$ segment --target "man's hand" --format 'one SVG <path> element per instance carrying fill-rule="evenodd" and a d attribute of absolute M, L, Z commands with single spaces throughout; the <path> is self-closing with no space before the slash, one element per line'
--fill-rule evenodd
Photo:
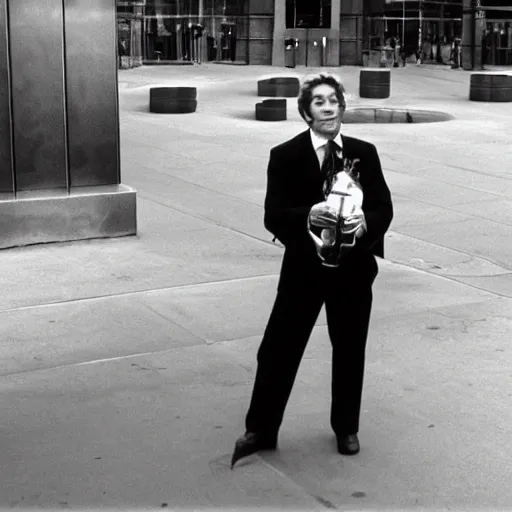
<path fill-rule="evenodd" d="M 360 215 L 355 215 L 345 218 L 344 219 L 342 231 L 346 233 L 355 233 L 355 237 L 359 238 L 365 233 L 367 229 L 364 214 L 358 214 Z"/>
<path fill-rule="evenodd" d="M 311 208 L 309 216 L 311 224 L 317 227 L 324 228 L 335 228 L 339 221 L 338 213 L 332 206 L 328 206 L 326 202 L 321 202 L 316 204 Z"/>

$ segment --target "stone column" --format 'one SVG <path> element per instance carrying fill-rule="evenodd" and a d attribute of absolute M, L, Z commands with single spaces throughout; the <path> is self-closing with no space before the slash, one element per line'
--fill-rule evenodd
<path fill-rule="evenodd" d="M 58 0 L 0 0 L 0 127 L 3 135 L 0 142 L 0 248 L 46 242 L 129 235 L 136 234 L 135 191 L 120 183 L 119 114 L 118 109 L 116 11 L 115 0 L 75 0 L 69 3 Z"/>
<path fill-rule="evenodd" d="M 271 65 L 272 61 L 273 36 L 274 24 L 274 0 L 246 0 L 246 11 L 248 14 L 248 27 L 247 31 L 248 43 L 248 64 L 257 65 Z"/>
<path fill-rule="evenodd" d="M 486 27 L 486 12 L 481 10 L 476 12 L 475 19 L 475 46 L 474 50 L 475 54 L 475 67 L 479 70 L 482 66 L 482 39 L 484 35 Z M 477 3 L 477 10 L 480 6 L 480 0 Z"/>
<path fill-rule="evenodd" d="M 12 114 L 10 102 L 9 85 L 10 85 L 9 74 L 9 51 L 6 20 L 7 12 L 6 0 L 0 0 L 0 135 L 0 200 L 11 197 L 15 190 L 13 153 L 12 142 Z"/>
<path fill-rule="evenodd" d="M 284 42 L 286 30 L 286 0 L 274 0 L 274 22 L 273 33 L 272 56 L 272 65 L 279 66 L 284 66 L 285 62 L 285 47 Z"/>
<path fill-rule="evenodd" d="M 480 0 L 463 0 L 463 15 L 462 38 L 462 67 L 466 70 L 471 70 L 481 65 L 481 38 L 482 34 L 481 25 L 476 22 L 476 10 L 480 4 Z"/>
<path fill-rule="evenodd" d="M 340 45 L 339 49 L 340 55 L 340 65 L 358 65 L 362 63 L 362 48 L 363 26 L 363 0 L 333 0 L 339 2 L 340 22 L 339 28 L 340 32 Z"/>
<path fill-rule="evenodd" d="M 330 31 L 331 35 L 329 41 L 329 45 L 327 53 L 327 62 L 332 66 L 339 66 L 340 62 L 340 28 L 341 6 L 342 0 L 331 0 L 331 29 Z"/>
<path fill-rule="evenodd" d="M 439 7 L 439 17 L 440 19 L 438 23 L 438 31 L 439 39 L 441 42 L 444 36 L 445 36 L 444 25 L 444 4 L 440 4 Z"/>

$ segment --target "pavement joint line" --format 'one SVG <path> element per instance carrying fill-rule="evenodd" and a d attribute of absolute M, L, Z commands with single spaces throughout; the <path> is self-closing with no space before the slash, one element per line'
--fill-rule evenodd
<path fill-rule="evenodd" d="M 470 253 L 454 248 L 415 236 L 398 231 L 393 229 L 388 231 L 388 235 L 396 234 L 400 236 L 419 241 L 463 255 L 469 258 L 463 262 L 473 261 L 474 260 L 483 261 L 501 268 L 506 271 L 502 274 L 498 275 L 507 275 L 512 272 L 512 269 L 508 269 L 502 266 L 501 264 L 487 258 L 480 256 L 476 256 Z M 403 265 L 403 262 L 401 262 L 389 259 L 388 261 L 392 261 L 396 264 Z"/>
<path fill-rule="evenodd" d="M 415 271 L 429 275 L 435 277 L 448 280 L 473 289 L 485 292 L 491 295 L 505 299 L 512 299 L 512 297 L 508 295 L 494 291 L 489 290 L 485 288 L 456 279 L 448 275 L 440 274 L 423 269 L 420 269 L 411 265 L 407 265 L 406 263 L 388 260 L 397 266 L 406 268 L 410 270 Z M 468 276 L 468 278 L 474 277 L 476 276 Z"/>
<path fill-rule="evenodd" d="M 455 184 L 452 182 L 440 180 L 437 179 L 436 182 L 443 185 L 447 185 L 462 189 L 485 193 L 489 195 L 494 196 L 498 198 L 503 198 L 508 199 L 507 195 L 472 187 L 459 184 Z M 411 178 L 425 181 L 430 183 L 432 181 L 427 177 L 425 177 L 416 175 L 412 175 L 406 171 L 393 168 L 388 167 L 390 166 L 383 166 L 384 172 L 393 172 L 398 174 L 407 176 Z M 425 171 L 432 168 L 432 166 L 428 166 L 426 167 L 418 168 L 417 171 Z M 492 175 L 492 177 L 500 179 L 501 176 Z M 494 199 L 488 199 L 485 201 L 491 201 Z M 462 168 L 458 170 L 467 170 Z M 395 192 L 393 195 L 397 195 Z"/>
<path fill-rule="evenodd" d="M 471 217 L 489 222 L 503 226 L 512 227 L 512 225 L 508 223 L 495 220 L 489 217 L 483 217 L 473 214 L 466 212 L 462 212 L 452 207 L 441 205 L 416 198 L 411 197 L 404 194 L 398 193 L 393 193 L 393 197 L 399 197 L 413 200 L 418 203 L 436 207 L 442 209 L 454 212 L 462 215 Z M 460 220 L 462 221 L 451 222 L 451 224 L 460 223 L 466 222 L 466 220 Z M 409 226 L 413 226 L 418 227 L 422 225 L 421 223 L 419 224 L 409 224 Z M 506 196 L 498 196 L 503 198 L 507 199 Z"/>
<path fill-rule="evenodd" d="M 159 354 L 166 354 L 181 349 L 188 349 L 201 346 L 206 347 L 217 346 L 226 343 L 236 341 L 242 341 L 256 336 L 261 338 L 262 332 L 251 336 L 247 336 L 217 341 L 210 343 L 188 345 L 145 352 L 124 355 L 78 362 L 36 369 L 30 369 L 0 374 L 0 379 L 21 375 L 45 372 L 54 370 L 58 370 L 89 365 L 114 362 L 126 359 L 151 356 Z M 249 366 L 233 359 L 232 363 L 249 372 L 253 372 L 253 365 Z M 201 337 L 190 331 L 193 335 L 202 339 Z M 163 318 L 172 322 L 173 321 L 164 317 Z M 319 326 L 315 325 L 315 328 Z"/>
<path fill-rule="evenodd" d="M 328 500 L 315 493 L 310 491 L 302 485 L 296 482 L 289 476 L 285 473 L 267 461 L 259 455 L 256 455 L 262 464 L 275 473 L 280 477 L 285 480 L 299 491 L 308 495 L 324 509 L 336 509 L 338 508 Z"/>
<path fill-rule="evenodd" d="M 225 229 L 244 236 L 248 238 L 265 244 L 269 246 L 276 246 L 276 244 L 270 240 L 263 239 L 242 231 L 235 228 L 226 224 L 215 221 L 213 219 L 197 214 L 193 214 L 188 211 L 177 208 L 165 203 L 158 201 L 153 198 L 147 196 L 143 193 L 138 193 L 139 197 L 147 200 L 159 205 L 191 217 L 208 223 L 214 226 Z"/>
<path fill-rule="evenodd" d="M 262 332 L 259 335 L 247 336 L 220 341 L 212 343 L 198 343 L 190 345 L 182 346 L 151 351 L 97 359 L 42 368 L 22 370 L 3 374 L 0 374 L 0 379 L 21 375 L 38 373 L 84 366 L 96 364 L 109 363 L 139 357 L 146 357 L 170 353 L 176 350 L 185 350 L 197 347 L 210 347 L 227 342 L 249 339 L 255 336 L 262 337 Z M 249 366 L 235 360 L 231 360 L 231 362 L 250 373 L 254 371 L 253 366 Z"/>
<path fill-rule="evenodd" d="M 432 159 L 431 157 L 423 156 L 415 154 L 407 153 L 401 151 L 400 155 L 404 157 L 408 157 L 425 160 L 430 163 L 425 167 L 420 168 L 423 169 L 433 168 L 435 163 L 442 167 L 453 168 L 459 170 L 465 171 L 476 174 L 479 176 L 485 176 L 493 178 L 505 179 L 505 181 L 512 181 L 508 178 L 502 178 L 502 175 L 497 176 L 491 173 L 487 173 L 481 170 L 476 170 L 466 167 L 453 164 L 448 164 L 442 161 Z M 384 148 L 382 152 L 383 155 L 390 156 L 395 156 L 393 155 L 389 155 Z"/>
<path fill-rule="evenodd" d="M 506 181 L 512 181 L 512 174 L 510 178 L 503 176 L 511 173 L 503 173 L 499 175 L 484 172 L 481 170 L 476 170 L 466 167 L 453 164 L 449 164 L 445 167 L 450 167 L 455 169 L 469 172 L 474 173 L 480 176 L 485 176 L 493 178 L 503 179 Z M 443 164 L 441 161 L 437 161 L 431 160 L 435 163 Z M 427 167 L 432 167 L 431 165 Z"/>
<path fill-rule="evenodd" d="M 508 223 L 495 220 L 489 217 L 481 217 L 481 216 L 466 212 L 462 212 L 452 207 L 441 205 L 424 200 L 408 196 L 404 194 L 398 193 L 393 193 L 393 197 L 399 197 L 408 199 L 413 200 L 418 203 L 439 208 L 445 210 L 460 214 L 466 216 L 471 217 L 489 222 L 503 226 L 512 227 L 512 225 Z M 460 220 L 462 221 L 451 222 L 451 224 L 460 223 L 466 222 L 466 220 Z M 418 227 L 422 225 L 421 223 L 419 224 L 409 224 L 409 226 L 413 226 Z M 505 196 L 497 196 L 502 198 L 509 199 Z"/>
<path fill-rule="evenodd" d="M 202 340 L 205 345 L 212 345 L 211 341 L 205 338 L 199 334 L 194 332 L 183 325 L 154 309 L 148 304 L 142 302 L 142 305 L 155 314 L 166 321 L 179 326 L 179 327 L 187 332 L 193 336 Z"/>
<path fill-rule="evenodd" d="M 262 274 L 258 275 L 211 281 L 205 281 L 197 283 L 192 283 L 173 286 L 166 286 L 158 288 L 154 288 L 101 295 L 58 301 L 54 301 L 46 303 L 33 305 L 23 306 L 11 308 L 0 309 L 0 314 L 34 309 L 39 308 L 51 307 L 91 301 L 107 300 L 113 298 L 126 297 L 145 294 L 157 293 L 165 291 L 175 291 L 210 286 L 214 286 L 236 282 L 250 281 L 265 278 L 273 278 L 278 277 L 278 274 Z"/>
<path fill-rule="evenodd" d="M 42 368 L 22 370 L 9 373 L 1 374 L 0 379 L 3 379 L 16 376 L 28 374 L 37 374 L 50 371 L 66 369 L 90 365 L 114 362 L 127 359 L 152 356 L 158 354 L 164 354 L 179 349 L 190 348 L 196 346 L 209 346 L 207 345 L 198 344 L 196 345 L 191 345 L 184 347 L 183 346 L 152 351 L 105 358 L 66 364 L 55 366 Z"/>
<path fill-rule="evenodd" d="M 136 144 L 137 146 L 152 149 L 156 149 L 164 152 L 173 157 L 179 155 L 180 159 L 186 159 L 194 162 L 199 165 L 203 165 L 201 160 L 189 154 L 185 153 L 180 153 L 168 151 L 161 148 L 161 146 L 153 144 L 149 142 L 143 142 L 137 139 Z M 150 170 L 155 170 L 149 167 L 144 164 L 141 164 L 137 162 L 136 163 L 138 167 L 144 167 Z M 139 150 L 138 148 L 137 151 L 133 151 L 136 155 Z M 187 167 L 181 167 L 181 169 L 187 169 Z"/>
<path fill-rule="evenodd" d="M 454 278 L 460 277 L 461 278 L 490 278 L 501 277 L 505 276 L 512 275 L 512 271 L 508 271 L 506 272 L 494 274 L 470 274 L 472 275 L 466 274 L 461 275 L 453 274 L 442 274 L 447 277 Z"/>
<path fill-rule="evenodd" d="M 261 204 L 246 200 L 231 194 L 216 190 L 200 184 L 185 179 L 181 177 L 154 169 L 149 167 L 142 164 L 141 166 L 150 171 L 173 179 L 192 186 L 216 194 L 214 195 L 223 196 L 235 200 L 239 202 L 255 206 L 262 208 Z"/>

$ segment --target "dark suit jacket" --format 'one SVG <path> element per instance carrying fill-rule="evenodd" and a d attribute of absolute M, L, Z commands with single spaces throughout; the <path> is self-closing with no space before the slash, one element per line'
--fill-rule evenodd
<path fill-rule="evenodd" d="M 279 288 L 312 284 L 328 271 L 332 277 L 340 275 L 346 266 L 365 269 L 375 274 L 371 277 L 371 282 L 378 271 L 374 256 L 384 257 L 384 235 L 390 225 L 393 215 L 391 195 L 383 175 L 379 157 L 373 144 L 352 137 L 342 136 L 344 158 L 361 160 L 357 164 L 356 169 L 359 173 L 364 196 L 362 205 L 367 224 L 367 232 L 357 240 L 356 245 L 346 257 L 340 271 L 323 267 L 307 230 L 307 221 L 310 210 L 314 204 L 324 201 L 322 189 L 323 179 L 317 157 L 311 141 L 309 129 L 290 140 L 272 149 L 268 166 L 264 221 L 265 226 L 285 247 Z"/>

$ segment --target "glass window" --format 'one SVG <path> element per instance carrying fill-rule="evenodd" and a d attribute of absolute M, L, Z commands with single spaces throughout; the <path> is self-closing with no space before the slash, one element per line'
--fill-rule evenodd
<path fill-rule="evenodd" d="M 179 15 L 198 15 L 198 0 L 147 0 L 146 5 L 146 14 L 153 14 L 157 13 L 161 14 L 174 16 Z"/>
<path fill-rule="evenodd" d="M 331 0 L 286 0 L 286 28 L 331 28 Z"/>
<path fill-rule="evenodd" d="M 203 10 L 205 14 L 216 16 L 236 16 L 244 14 L 244 0 L 203 0 Z"/>
<path fill-rule="evenodd" d="M 199 12 L 199 0 L 146 0 L 146 14 L 151 14 L 156 11 L 173 16 L 197 16 Z M 244 0 L 202 0 L 203 12 L 205 15 L 224 16 L 236 16 L 244 14 Z"/>

